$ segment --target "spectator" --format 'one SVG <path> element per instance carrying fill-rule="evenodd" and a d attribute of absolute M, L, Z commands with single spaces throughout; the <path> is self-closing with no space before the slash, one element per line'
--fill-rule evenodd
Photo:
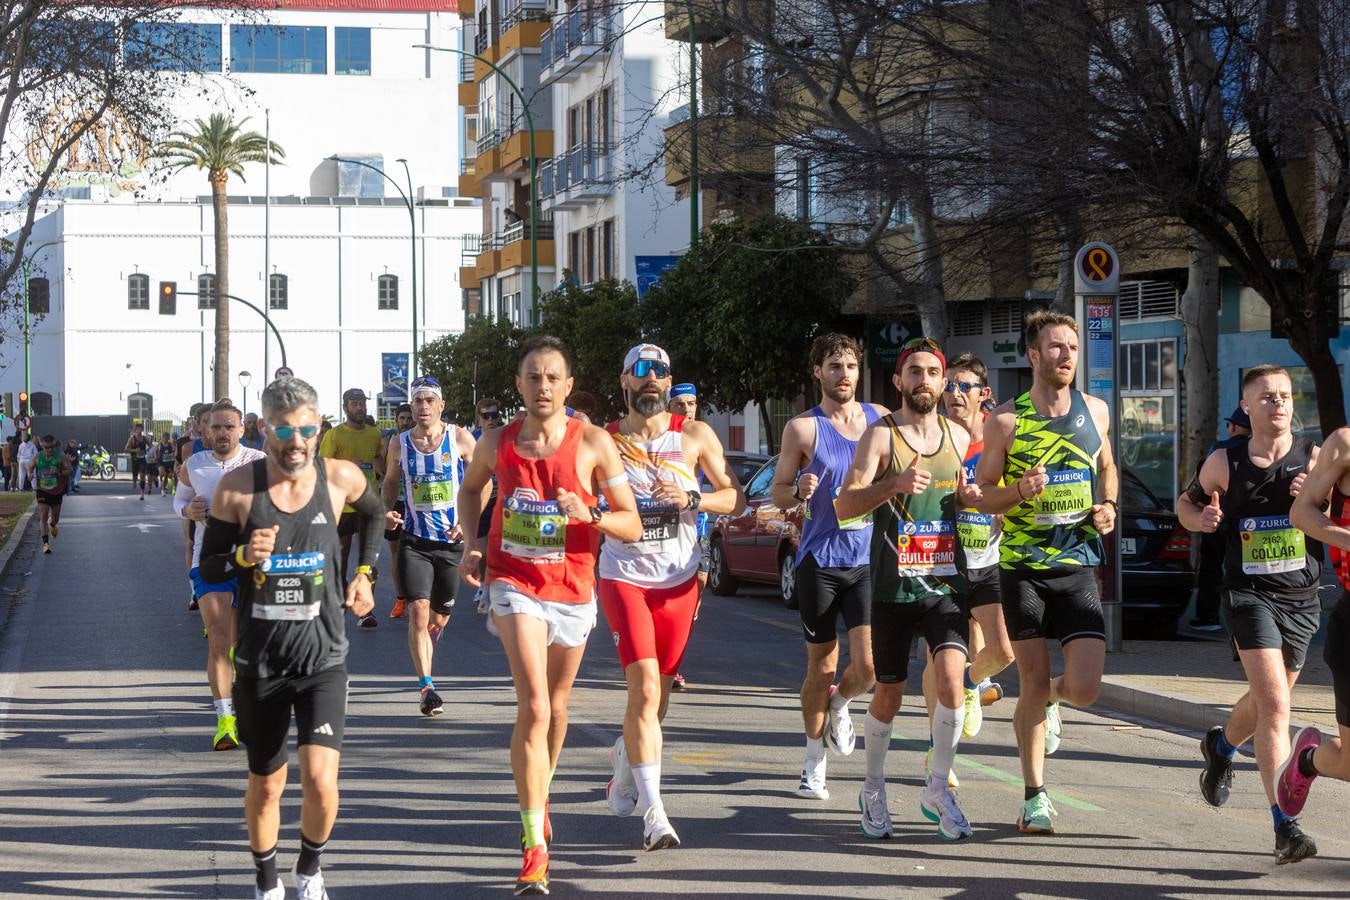
<path fill-rule="evenodd" d="M 18 449 L 19 483 L 21 492 L 32 490 L 30 466 L 38 451 L 31 431 L 28 431 Z"/>
<path fill-rule="evenodd" d="M 79 486 L 82 475 L 80 464 L 80 456 L 79 445 L 75 438 L 70 438 L 63 451 L 72 464 L 71 491 L 76 493 L 80 490 Z"/>

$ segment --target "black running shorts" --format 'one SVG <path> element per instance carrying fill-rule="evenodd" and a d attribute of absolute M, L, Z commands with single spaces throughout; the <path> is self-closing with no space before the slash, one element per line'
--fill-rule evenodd
<path fill-rule="evenodd" d="M 1350 728 L 1350 593 L 1343 593 L 1342 597 L 1329 616 L 1324 651 L 1324 658 L 1332 674 L 1335 703 L 1336 721 L 1343 728 Z"/>
<path fill-rule="evenodd" d="M 908 603 L 888 602 L 873 603 L 871 611 L 873 661 L 878 684 L 897 684 L 907 681 L 907 665 L 915 635 L 924 637 L 930 651 L 934 653 L 943 648 L 957 648 L 968 655 L 969 617 L 952 594 L 943 594 Z"/>
<path fill-rule="evenodd" d="M 60 492 L 47 494 L 39 489 L 36 493 L 36 503 L 45 505 L 54 510 L 59 510 L 62 503 L 64 494 Z"/>
<path fill-rule="evenodd" d="M 1104 616 L 1094 567 L 1065 567 L 1051 570 L 1002 569 L 999 574 L 1005 623 L 1011 641 L 1047 638 L 1058 640 L 1062 645 L 1082 637 L 1105 641 Z"/>
<path fill-rule="evenodd" d="M 426 540 L 404 532 L 400 537 L 398 552 L 398 595 L 408 601 L 429 600 L 431 609 L 441 615 L 450 616 L 460 584 L 460 565 L 463 555 L 463 542 L 449 543 Z"/>
<path fill-rule="evenodd" d="M 975 608 L 988 605 L 1001 603 L 1002 594 L 1000 582 L 999 567 L 995 565 L 970 570 L 966 573 L 967 591 L 960 599 L 968 615 L 972 615 Z"/>
<path fill-rule="evenodd" d="M 133 455 L 130 461 L 132 480 L 140 479 L 144 466 L 144 462 L 143 458 Z"/>
<path fill-rule="evenodd" d="M 870 568 L 867 564 L 851 567 L 819 567 L 813 555 L 807 553 L 796 571 L 795 590 L 805 640 L 809 643 L 824 644 L 836 640 L 836 624 L 842 614 L 847 631 L 870 624 Z"/>
<path fill-rule="evenodd" d="M 1287 671 L 1300 671 L 1305 664 L 1309 645 L 1320 626 L 1320 599 L 1317 592 L 1292 597 L 1278 596 L 1266 591 L 1230 588 L 1224 591 L 1221 610 L 1224 623 L 1237 650 L 1275 649 L 1282 650 Z"/>
<path fill-rule="evenodd" d="M 250 773 L 262 776 L 270 775 L 287 763 L 287 741 L 293 709 L 299 745 L 315 744 L 340 751 L 343 739 L 347 700 L 348 676 L 344 665 L 340 665 L 307 676 L 258 679 L 237 674 L 234 689 L 239 737 L 246 748 Z"/>

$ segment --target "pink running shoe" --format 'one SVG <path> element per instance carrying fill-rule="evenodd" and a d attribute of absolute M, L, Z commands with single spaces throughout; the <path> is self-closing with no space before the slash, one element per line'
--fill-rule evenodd
<path fill-rule="evenodd" d="M 1300 771 L 1299 760 L 1306 749 L 1320 746 L 1323 736 L 1317 728 L 1309 727 L 1301 730 L 1294 739 L 1289 756 L 1276 772 L 1276 797 L 1278 806 L 1287 816 L 1294 817 L 1300 814 L 1305 805 L 1311 785 L 1316 776 L 1307 776 Z"/>

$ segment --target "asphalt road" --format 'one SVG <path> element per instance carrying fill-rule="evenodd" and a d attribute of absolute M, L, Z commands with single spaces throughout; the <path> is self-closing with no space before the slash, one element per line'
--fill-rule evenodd
<path fill-rule="evenodd" d="M 641 819 L 611 817 L 602 794 L 609 772 L 605 749 L 616 733 L 623 703 L 618 666 L 601 618 L 574 695 L 569 736 L 553 788 L 555 896 L 719 895 L 862 897 L 1350 897 L 1350 788 L 1320 781 L 1303 822 L 1320 843 L 1321 857 L 1292 867 L 1273 864 L 1271 824 L 1252 761 L 1240 762 L 1232 799 L 1224 810 L 1209 809 L 1197 795 L 1197 736 L 1081 711 L 1067 711 L 1064 745 L 1048 766 L 1059 834 L 1034 837 L 1015 832 L 1022 788 L 1010 729 L 1011 699 L 988 708 L 984 729 L 958 756 L 962 802 L 976 836 L 956 845 L 943 841 L 917 810 L 925 729 L 917 703 L 901 714 L 888 766 L 896 839 L 875 843 L 860 836 L 856 803 L 864 754 L 830 758 L 830 801 L 805 801 L 794 796 L 803 753 L 796 699 L 804 655 L 795 618 L 764 590 L 706 603 L 684 669 L 691 688 L 673 703 L 666 730 L 665 799 L 684 847 L 651 855 L 641 852 Z M 42 557 L 32 536 L 21 546 L 0 586 L 0 893 L 5 897 L 252 897 L 252 871 L 241 812 L 246 770 L 242 751 L 212 752 L 214 720 L 204 679 L 200 621 L 187 611 L 181 533 L 166 499 L 126 496 L 126 483 L 86 484 L 86 493 L 69 498 L 54 555 Z M 382 623 L 374 632 L 351 628 L 352 694 L 343 759 L 341 813 L 324 864 L 333 898 L 507 897 L 519 866 L 518 821 L 506 750 L 515 707 L 505 660 L 481 617 L 463 605 L 439 648 L 435 666 L 447 713 L 433 721 L 420 717 L 402 622 L 387 621 L 392 589 L 385 578 L 377 591 Z M 289 869 L 298 847 L 298 788 L 293 788 L 283 810 L 281 866 Z"/>

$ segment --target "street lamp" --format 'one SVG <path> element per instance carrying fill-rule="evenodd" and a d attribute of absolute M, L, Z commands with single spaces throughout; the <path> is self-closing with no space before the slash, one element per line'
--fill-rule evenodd
<path fill-rule="evenodd" d="M 29 254 L 25 257 L 22 263 L 24 310 L 24 391 L 31 399 L 31 318 L 29 311 L 29 285 L 32 262 L 39 252 L 48 247 L 64 243 L 63 239 L 56 239 L 39 245 Z M 12 252 L 14 248 L 14 244 L 6 239 L 0 239 L 0 243 Z"/>
<path fill-rule="evenodd" d="M 247 390 L 251 382 L 252 374 L 247 370 L 243 370 L 238 373 L 238 379 L 240 383 L 243 394 L 243 413 L 247 415 Z"/>
<path fill-rule="evenodd" d="M 409 212 L 410 220 L 412 260 L 411 278 L 412 298 L 412 350 L 410 378 L 416 378 L 417 368 L 418 343 L 417 316 L 417 254 L 415 208 L 412 198 L 412 186 L 409 168 L 405 158 L 398 158 L 396 162 L 401 163 L 404 169 L 407 186 L 407 192 L 391 177 L 381 169 L 362 161 L 333 155 L 327 158 L 336 162 L 358 165 L 379 174 L 392 184 L 402 198 Z"/>
<path fill-rule="evenodd" d="M 501 67 L 483 56 L 463 49 L 415 43 L 414 48 L 453 53 L 482 62 L 499 75 L 521 102 L 529 135 L 529 166 L 530 174 L 529 197 L 529 218 L 532 297 L 532 308 L 537 308 L 539 300 L 537 229 L 538 188 L 536 144 L 536 133 L 528 100 L 520 88 Z"/>
<path fill-rule="evenodd" d="M 690 137 L 690 166 L 689 170 L 691 207 L 690 214 L 690 251 L 697 249 L 700 229 L 699 213 L 698 144 L 699 111 L 698 104 L 698 68 L 695 15 L 693 0 L 688 0 L 690 56 L 690 102 L 689 107 Z"/>

